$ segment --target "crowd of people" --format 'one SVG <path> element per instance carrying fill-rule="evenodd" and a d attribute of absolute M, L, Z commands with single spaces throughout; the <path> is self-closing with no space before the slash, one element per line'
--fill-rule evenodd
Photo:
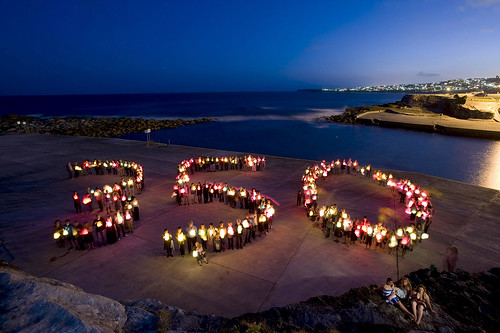
<path fill-rule="evenodd" d="M 98 213 L 92 223 L 87 220 L 82 224 L 76 220 L 72 223 L 67 218 L 63 224 L 60 220 L 56 220 L 54 224 L 54 239 L 58 247 L 65 248 L 69 245 L 69 250 L 75 249 L 78 250 L 92 250 L 96 246 L 100 247 L 115 243 L 134 231 L 134 222 L 139 219 L 138 211 L 128 210 L 123 211 L 119 210 L 111 214 L 108 214 L 103 217 Z"/>
<path fill-rule="evenodd" d="M 122 177 L 120 183 L 115 183 L 114 186 L 104 185 L 102 188 L 98 187 L 93 188 L 88 187 L 85 193 L 81 197 L 78 191 L 74 191 L 72 196 L 74 209 L 77 214 L 82 213 L 82 204 L 87 208 L 88 212 L 92 212 L 94 209 L 94 202 L 96 203 L 100 212 L 105 212 L 108 214 L 119 211 L 136 210 L 138 215 L 138 200 L 136 199 L 136 195 L 142 193 L 135 188 L 132 182 L 127 182 Z"/>
<path fill-rule="evenodd" d="M 192 174 L 195 172 L 204 172 L 202 171 L 210 172 L 234 170 L 247 171 L 264 171 L 266 165 L 266 161 L 265 157 L 246 155 L 244 156 L 223 156 L 217 157 L 211 156 L 199 157 L 181 161 L 178 167 L 178 171 L 179 175 L 189 172 Z"/>
<path fill-rule="evenodd" d="M 94 249 L 96 245 L 100 247 L 108 244 L 112 244 L 133 232 L 134 228 L 134 221 L 140 220 L 139 205 L 136 195 L 140 194 L 144 187 L 144 173 L 143 166 L 137 163 L 118 160 L 107 161 L 94 160 L 93 162 L 87 160 L 81 163 L 77 162 L 68 162 L 68 169 L 71 178 L 90 175 L 104 175 L 105 173 L 122 177 L 120 181 L 115 183 L 114 186 L 106 185 L 93 188 L 87 187 L 86 191 L 82 196 L 75 190 L 72 196 L 75 213 L 82 214 L 82 205 L 86 207 L 89 213 L 93 213 L 96 206 L 99 212 L 93 222 L 86 221 L 82 223 L 76 220 L 72 223 L 68 218 L 63 225 L 60 220 L 55 220 L 53 236 L 57 246 L 65 248 L 69 245 L 69 249 L 88 250 Z"/>
<path fill-rule="evenodd" d="M 109 175 L 118 175 L 121 177 L 140 177 L 142 182 L 143 174 L 143 166 L 135 162 L 123 160 L 105 160 L 105 161 L 94 159 L 93 161 L 87 160 L 80 162 L 77 161 L 73 162 L 68 162 L 67 167 L 70 179 L 88 175 L 103 175 L 107 173 Z"/>
<path fill-rule="evenodd" d="M 364 244 L 366 249 L 377 248 L 384 250 L 388 244 L 390 254 L 394 248 L 401 248 L 403 255 L 409 250 L 413 250 L 414 245 L 418 242 L 429 237 L 428 230 L 432 220 L 433 208 L 430 195 L 408 179 L 399 180 L 379 170 L 373 172 L 370 165 L 360 166 L 357 161 L 338 159 L 329 163 L 323 161 L 319 164 L 307 167 L 302 177 L 303 188 L 297 193 L 297 204 L 305 207 L 307 216 L 314 221 L 320 221 L 327 238 L 332 232 L 336 242 L 342 242 L 347 245 L 359 243 Z M 382 222 L 372 223 L 365 217 L 361 220 L 351 217 L 344 209 L 340 209 L 335 205 L 319 207 L 318 202 L 317 180 L 326 180 L 326 176 L 346 174 L 365 177 L 377 181 L 380 185 L 399 192 L 399 202 L 405 205 L 405 213 L 409 215 L 410 222 L 408 226 L 389 227 Z"/>
<path fill-rule="evenodd" d="M 208 264 L 206 252 L 218 253 L 226 251 L 242 249 L 257 238 L 268 233 L 272 227 L 272 219 L 274 212 L 274 208 L 269 204 L 253 214 L 248 214 L 244 218 L 226 222 L 220 221 L 218 225 L 211 223 L 207 226 L 203 223 L 198 227 L 191 220 L 184 229 L 179 226 L 173 235 L 168 229 L 164 230 L 162 237 L 164 244 L 164 249 L 166 257 L 172 257 L 176 246 L 180 256 L 185 257 L 187 248 L 187 253 L 195 258 L 201 267 L 203 260 Z"/>
<path fill-rule="evenodd" d="M 207 227 L 202 223 L 198 229 L 191 220 L 184 231 L 180 226 L 173 236 L 166 228 L 162 237 L 164 241 L 164 247 L 167 257 L 173 256 L 174 242 L 176 242 L 181 256 L 185 256 L 185 246 L 187 242 L 188 252 L 196 258 L 199 265 L 206 261 L 206 252 L 220 252 L 234 249 L 236 242 L 236 249 L 241 249 L 259 235 L 267 234 L 272 227 L 275 211 L 270 199 L 254 188 L 250 190 L 243 187 L 236 187 L 220 182 L 189 183 L 190 179 L 189 175 L 198 172 L 211 172 L 231 170 L 250 171 L 263 171 L 265 167 L 265 157 L 248 156 L 216 157 L 209 156 L 183 160 L 179 165 L 172 196 L 176 199 L 178 205 L 205 204 L 215 202 L 225 203 L 233 208 L 247 209 L 249 213 L 245 218 L 227 222 L 225 225 L 222 220 L 217 227 L 212 223 Z"/>
<path fill-rule="evenodd" d="M 226 204 L 233 208 L 247 209 L 252 214 L 260 206 L 264 203 L 271 201 L 258 190 L 254 188 L 250 190 L 242 187 L 236 187 L 230 186 L 226 183 L 218 182 L 220 183 L 204 182 L 202 185 L 199 181 L 197 184 L 191 183 L 190 185 L 185 183 L 183 185 L 179 184 L 174 185 L 172 197 L 174 197 L 179 205 L 204 204 L 210 203 L 216 201 Z"/>

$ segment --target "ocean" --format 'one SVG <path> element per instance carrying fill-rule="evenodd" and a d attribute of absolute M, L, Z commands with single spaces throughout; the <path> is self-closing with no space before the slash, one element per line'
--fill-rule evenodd
<path fill-rule="evenodd" d="M 363 164 L 370 163 L 376 168 L 413 171 L 496 189 L 500 189 L 500 141 L 448 136 L 439 134 L 357 125 L 329 124 L 316 120 L 321 116 L 342 113 L 345 108 L 399 101 L 405 94 L 399 93 L 345 93 L 323 92 L 250 92 L 232 93 L 185 93 L 106 95 L 46 96 L 0 96 L 0 114 L 19 114 L 46 117 L 58 116 L 135 117 L 167 119 L 191 119 L 203 117 L 217 118 L 213 122 L 151 132 L 151 139 L 159 142 L 279 156 L 318 160 L 328 160 L 351 157 Z M 122 137 L 135 140 L 146 140 L 145 133 L 134 133 Z"/>

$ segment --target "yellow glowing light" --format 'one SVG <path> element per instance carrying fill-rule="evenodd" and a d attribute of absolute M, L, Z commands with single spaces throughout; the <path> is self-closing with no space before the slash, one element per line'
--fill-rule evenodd
<path fill-rule="evenodd" d="M 398 244 L 398 242 L 395 235 L 392 235 L 389 243 L 389 247 L 391 247 L 392 248 L 397 246 Z"/>

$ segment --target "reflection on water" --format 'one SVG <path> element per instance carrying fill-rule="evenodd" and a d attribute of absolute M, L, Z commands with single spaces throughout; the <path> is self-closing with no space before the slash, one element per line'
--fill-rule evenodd
<path fill-rule="evenodd" d="M 500 189 L 500 142 L 482 139 L 456 137 L 437 134 L 377 127 L 333 124 L 307 121 L 274 119 L 258 120 L 253 119 L 245 121 L 214 122 L 156 131 L 150 135 L 154 141 L 166 142 L 170 140 L 172 144 L 194 146 L 260 154 L 318 160 L 330 160 L 351 157 L 361 164 L 371 163 L 373 167 L 416 172 L 464 182 L 491 188 Z M 124 138 L 144 140 L 144 134 L 129 134 Z"/>
<path fill-rule="evenodd" d="M 477 179 L 473 182 L 479 184 L 482 186 L 488 187 L 496 189 L 500 189 L 500 141 L 495 141 L 488 144 L 487 152 L 484 156 L 484 161 L 481 166 L 478 170 L 478 174 Z"/>

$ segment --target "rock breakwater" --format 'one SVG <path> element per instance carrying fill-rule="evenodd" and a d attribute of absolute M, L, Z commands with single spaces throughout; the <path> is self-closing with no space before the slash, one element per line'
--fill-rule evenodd
<path fill-rule="evenodd" d="M 174 128 L 182 126 L 213 121 L 209 118 L 202 118 L 191 120 L 164 120 L 133 118 L 115 118 L 97 117 L 99 118 L 85 117 L 43 118 L 28 116 L 8 115 L 0 118 L 0 133 L 30 133 L 64 135 L 80 136 L 99 137 L 118 137 L 130 133 L 142 132 L 147 129 L 156 130 L 167 128 Z"/>

